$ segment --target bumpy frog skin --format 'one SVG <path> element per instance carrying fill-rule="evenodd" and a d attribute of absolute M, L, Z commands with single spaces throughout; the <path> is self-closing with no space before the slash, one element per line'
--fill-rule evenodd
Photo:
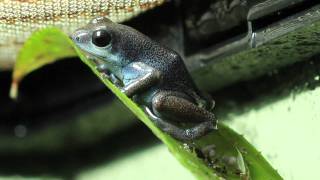
<path fill-rule="evenodd" d="M 87 54 L 89 58 L 96 63 L 97 69 L 113 82 L 124 93 L 142 107 L 158 127 L 175 138 L 184 141 L 191 141 L 205 135 L 212 130 L 216 129 L 216 121 L 213 113 L 210 112 L 214 104 L 212 100 L 200 93 L 191 78 L 181 57 L 175 52 L 153 41 L 133 28 L 123 25 L 115 23 L 106 18 L 100 17 L 94 19 L 86 26 L 76 31 L 72 36 L 73 40 L 79 48 Z"/>

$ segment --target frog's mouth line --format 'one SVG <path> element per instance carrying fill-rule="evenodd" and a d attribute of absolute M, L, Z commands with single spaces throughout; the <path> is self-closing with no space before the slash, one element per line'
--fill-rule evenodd
<path fill-rule="evenodd" d="M 99 61 L 103 61 L 104 57 L 94 54 L 93 54 L 82 49 L 81 47 L 77 46 L 79 50 L 83 53 L 88 60 L 94 61 L 94 62 L 98 60 Z"/>
<path fill-rule="evenodd" d="M 102 56 L 94 55 L 91 53 L 85 51 L 80 48 L 79 48 L 80 50 L 86 57 L 90 62 L 95 63 L 93 64 L 97 67 L 103 64 L 106 65 L 104 58 Z"/>

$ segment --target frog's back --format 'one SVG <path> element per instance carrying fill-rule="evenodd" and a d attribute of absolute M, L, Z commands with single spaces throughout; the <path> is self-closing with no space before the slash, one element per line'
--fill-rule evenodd
<path fill-rule="evenodd" d="M 174 51 L 167 48 L 155 42 L 151 42 L 152 44 L 150 49 L 141 54 L 140 60 L 158 70 L 162 73 L 162 76 L 163 80 L 162 85 L 166 87 L 171 88 L 182 86 L 181 88 L 195 88 L 194 84 L 191 82 L 193 82 L 182 59 L 179 54 L 178 54 Z"/>
<path fill-rule="evenodd" d="M 179 54 L 172 50 L 156 42 L 155 42 L 145 35 L 134 29 L 130 27 L 122 25 L 120 25 L 117 30 L 120 34 L 119 41 L 126 43 L 119 43 L 122 47 L 115 47 L 118 51 L 122 51 L 122 53 L 126 58 L 136 62 L 140 61 L 158 70 L 162 73 L 162 81 L 159 85 L 160 89 L 178 90 L 180 91 L 184 89 L 198 91 L 192 80 L 182 59 Z"/>

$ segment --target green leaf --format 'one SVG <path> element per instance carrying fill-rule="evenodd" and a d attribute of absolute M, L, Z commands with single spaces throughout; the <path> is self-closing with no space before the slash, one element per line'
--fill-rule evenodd
<path fill-rule="evenodd" d="M 199 179 L 219 179 L 223 178 L 228 179 L 270 179 L 275 180 L 282 179 L 279 175 L 262 156 L 259 152 L 242 137 L 226 126 L 220 123 L 217 131 L 212 132 L 196 141 L 187 144 L 174 139 L 157 128 L 139 106 L 121 92 L 109 81 L 102 76 L 95 68 L 94 64 L 86 58 L 67 36 L 59 30 L 54 28 L 48 28 L 35 33 L 27 42 L 20 54 L 13 75 L 14 83 L 19 82 L 23 76 L 38 68 L 59 58 L 75 55 L 75 51 L 81 59 L 114 94 L 166 145 L 172 154 Z"/>
<path fill-rule="evenodd" d="M 51 63 L 59 59 L 69 57 L 73 57 L 76 55 L 74 49 L 66 39 L 61 37 L 58 30 L 54 30 L 54 28 L 47 28 L 49 29 L 44 29 L 40 32 L 35 32 L 25 43 L 21 51 L 18 55 L 17 60 L 15 64 L 10 93 L 10 98 L 16 99 L 18 95 L 18 87 L 19 83 L 23 78 L 25 76 L 35 70 L 43 66 Z"/>

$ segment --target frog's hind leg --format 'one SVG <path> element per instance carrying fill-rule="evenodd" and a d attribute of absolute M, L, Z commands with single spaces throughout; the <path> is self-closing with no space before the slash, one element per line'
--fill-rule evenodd
<path fill-rule="evenodd" d="M 152 106 L 152 110 L 146 107 L 146 111 L 152 119 L 157 126 L 165 132 L 180 140 L 187 141 L 193 140 L 205 135 L 212 130 L 216 128 L 216 123 L 214 115 L 210 112 L 204 109 L 197 106 L 193 103 L 187 99 L 182 97 L 176 92 L 172 92 L 161 92 L 156 95 L 153 99 Z M 171 121 L 178 121 L 180 122 L 196 124 L 195 126 L 187 129 L 181 128 L 168 121 L 162 120 L 163 117 Z"/>
<path fill-rule="evenodd" d="M 203 136 L 215 128 L 213 127 L 212 126 L 212 122 L 205 122 L 201 123 L 196 126 L 192 128 L 187 129 L 183 129 L 174 125 L 170 123 L 169 123 L 153 114 L 153 113 L 148 107 L 144 107 L 146 112 L 150 117 L 156 125 L 158 127 L 163 131 L 168 134 L 179 140 L 184 141 L 190 141 L 198 138 Z"/>

